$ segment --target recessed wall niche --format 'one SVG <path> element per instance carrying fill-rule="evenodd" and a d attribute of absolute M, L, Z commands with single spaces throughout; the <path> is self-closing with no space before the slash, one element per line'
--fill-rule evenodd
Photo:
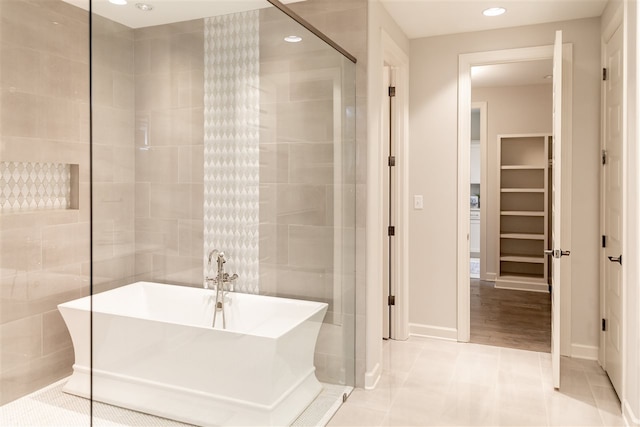
<path fill-rule="evenodd" d="M 43 210 L 70 209 L 78 209 L 78 186 L 79 168 L 78 164 L 0 161 L 0 213 L 10 213 Z"/>

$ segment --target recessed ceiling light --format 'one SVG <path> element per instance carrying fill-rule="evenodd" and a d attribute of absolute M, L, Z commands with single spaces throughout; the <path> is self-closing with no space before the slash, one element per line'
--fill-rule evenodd
<path fill-rule="evenodd" d="M 546 75 L 542 78 L 547 79 L 552 79 L 553 76 L 551 75 Z"/>
<path fill-rule="evenodd" d="M 287 42 L 292 43 L 297 43 L 301 41 L 302 41 L 302 37 L 294 35 L 289 35 L 291 36 L 287 36 L 283 39 Z"/>
<path fill-rule="evenodd" d="M 483 15 L 490 17 L 498 16 L 504 14 L 506 11 L 506 9 L 501 7 L 493 7 L 487 9 L 483 11 Z"/>
<path fill-rule="evenodd" d="M 151 11 L 153 10 L 153 6 L 151 4 L 143 3 L 136 3 L 135 7 L 136 6 L 139 9 L 143 11 Z"/>
<path fill-rule="evenodd" d="M 109 0 L 110 3 L 117 5 L 125 5 L 127 4 L 127 0 Z"/>

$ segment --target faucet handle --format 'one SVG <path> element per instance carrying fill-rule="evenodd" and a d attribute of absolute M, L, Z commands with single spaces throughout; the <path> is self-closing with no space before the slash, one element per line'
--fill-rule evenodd
<path fill-rule="evenodd" d="M 216 286 L 213 285 L 217 282 L 215 278 L 212 278 L 206 275 L 204 283 L 204 288 L 207 289 L 212 289 Z"/>

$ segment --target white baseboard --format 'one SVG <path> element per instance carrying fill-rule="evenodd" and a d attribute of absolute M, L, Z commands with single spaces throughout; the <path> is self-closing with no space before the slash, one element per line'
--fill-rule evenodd
<path fill-rule="evenodd" d="M 380 363 L 376 363 L 376 364 L 372 370 L 365 373 L 365 381 L 364 388 L 370 390 L 375 388 L 381 376 L 381 367 Z"/>
<path fill-rule="evenodd" d="M 571 346 L 571 357 L 573 358 L 591 360 L 597 361 L 599 353 L 599 348 L 594 346 L 589 346 L 572 343 Z"/>
<path fill-rule="evenodd" d="M 544 283 L 539 283 L 523 281 L 519 281 L 505 280 L 498 277 L 495 282 L 495 288 L 500 289 L 518 290 L 525 291 L 547 293 L 549 292 L 548 288 L 548 284 Z"/>
<path fill-rule="evenodd" d="M 628 427 L 640 427 L 640 418 L 634 414 L 627 400 L 624 400 L 622 407 L 623 411 L 623 418 L 625 422 Z"/>
<path fill-rule="evenodd" d="M 495 282 L 497 278 L 497 274 L 495 273 L 493 273 L 487 272 L 485 278 L 482 278 L 481 276 L 481 280 Z"/>
<path fill-rule="evenodd" d="M 457 341 L 457 328 L 449 328 L 427 325 L 409 323 L 409 332 L 410 336 L 415 336 L 439 339 L 454 341 Z"/>

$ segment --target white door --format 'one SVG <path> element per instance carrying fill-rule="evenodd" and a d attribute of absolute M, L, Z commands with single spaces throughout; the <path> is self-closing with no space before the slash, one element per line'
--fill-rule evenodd
<path fill-rule="evenodd" d="M 604 223 L 605 243 L 604 256 L 606 256 L 604 278 L 604 313 L 606 325 L 604 336 L 604 367 L 619 396 L 622 390 L 622 358 L 621 354 L 622 334 L 622 297 L 621 293 L 622 285 L 622 168 L 622 98 L 623 94 L 622 77 L 622 32 L 619 27 L 607 44 L 605 50 L 607 77 L 605 84 L 605 130 L 604 147 L 606 160 L 603 165 L 604 183 Z"/>
<path fill-rule="evenodd" d="M 550 251 L 546 251 L 551 257 L 552 274 L 551 278 L 552 316 L 552 341 L 551 346 L 553 382 L 555 388 L 560 389 L 560 336 L 561 326 L 560 322 L 561 270 L 562 256 L 568 256 L 569 252 L 562 249 L 561 223 L 561 193 L 562 183 L 561 179 L 562 163 L 562 97 L 563 93 L 562 86 L 563 73 L 562 68 L 562 31 L 556 31 L 553 62 L 553 164 L 552 187 L 552 243 Z"/>

